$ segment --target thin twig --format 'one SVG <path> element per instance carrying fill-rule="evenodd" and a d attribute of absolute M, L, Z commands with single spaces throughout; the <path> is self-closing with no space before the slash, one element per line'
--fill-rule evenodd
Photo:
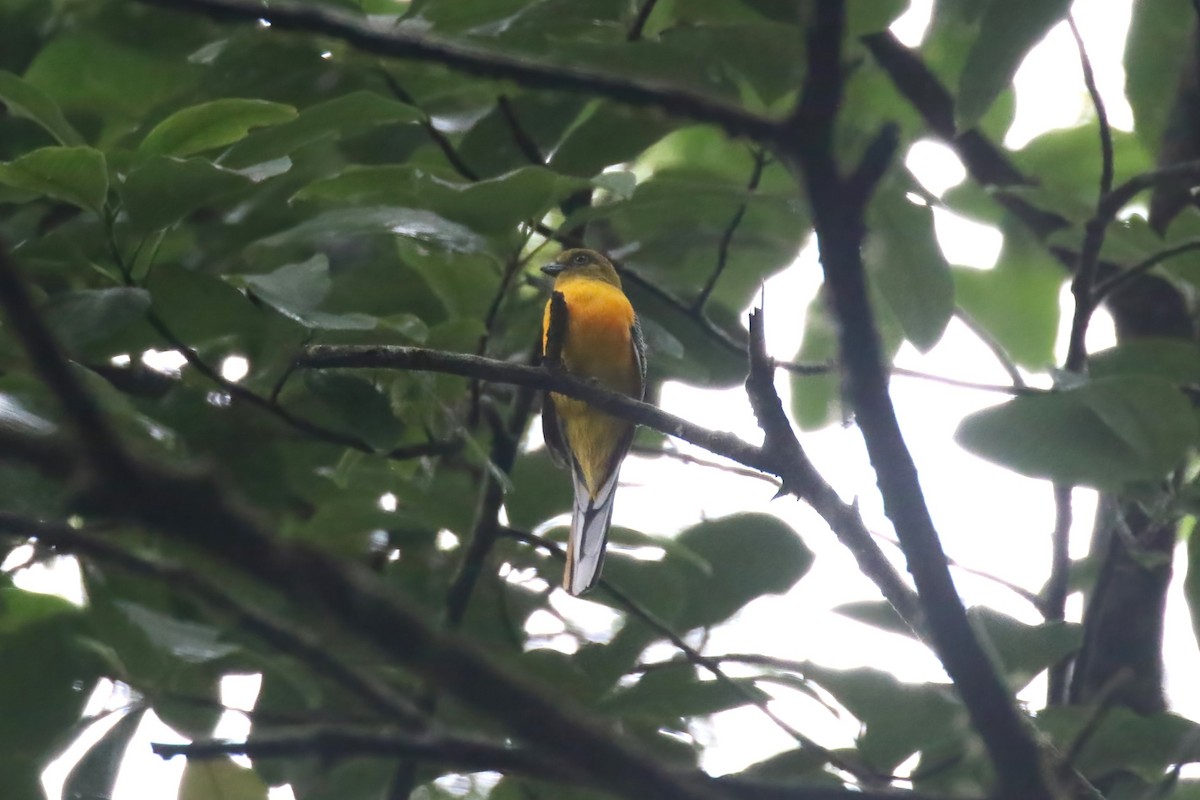
<path fill-rule="evenodd" d="M 749 208 L 748 196 L 739 205 L 722 234 L 718 244 L 717 263 L 691 306 L 692 313 L 700 314 L 724 271 L 727 267 L 731 243 L 734 236 Z M 754 147 L 753 166 L 746 188 L 747 196 L 751 195 L 758 189 L 768 157 L 766 147 Z"/>
<path fill-rule="evenodd" d="M 627 41 L 631 42 L 635 42 L 641 39 L 646 24 L 656 5 L 657 0 L 643 0 L 633 23 L 626 36 Z"/>
<path fill-rule="evenodd" d="M 440 149 L 449 164 L 459 175 L 469 181 L 478 182 L 480 177 L 462 158 L 457 149 L 447 136 L 438 129 L 426 113 L 417 106 L 414 99 L 385 68 L 378 71 L 395 96 L 404 103 L 418 109 L 423 115 L 421 125 L 435 145 Z"/>
<path fill-rule="evenodd" d="M 1034 387 L 981 383 L 928 373 L 901 367 L 891 366 L 889 371 L 894 375 L 933 382 L 953 387 L 1011 395 L 1043 394 L 1053 391 Z M 807 376 L 827 375 L 838 371 L 838 366 L 831 364 L 815 364 L 777 361 L 776 366 L 798 375 Z"/>
<path fill-rule="evenodd" d="M 545 160 L 537 144 L 521 124 L 510 99 L 506 95 L 502 94 L 497 97 L 497 106 L 506 123 L 515 144 L 524 157 L 533 165 L 540 166 L 545 165 Z"/>
<path fill-rule="evenodd" d="M 1098 305 L 1112 294 L 1126 287 L 1139 277 L 1163 262 L 1168 260 L 1178 255 L 1200 250 L 1200 238 L 1193 238 L 1166 248 L 1147 257 L 1133 266 L 1098 282 L 1093 291 L 1092 302 Z"/>
<path fill-rule="evenodd" d="M 1111 128 L 1103 100 L 1096 83 L 1094 71 L 1083 39 L 1073 15 L 1068 12 L 1067 19 L 1068 25 L 1077 46 L 1084 82 L 1097 116 L 1102 157 L 1102 169 L 1100 181 L 1100 194 L 1103 195 L 1111 191 L 1114 178 L 1114 148 Z"/>
<path fill-rule="evenodd" d="M 245 741 L 203 740 L 180 744 L 153 742 L 150 747 L 155 754 L 166 759 L 181 755 L 190 760 L 204 760 L 240 754 L 254 759 L 313 757 L 331 761 L 362 756 L 401 756 L 429 761 L 471 772 L 488 771 L 559 781 L 570 781 L 573 775 L 556 762 L 527 749 L 510 747 L 501 743 L 474 737 L 428 733 L 414 733 L 360 726 L 326 724 L 302 726 L 294 729 L 255 734 Z"/>
<path fill-rule="evenodd" d="M 1048 621 L 1065 621 L 1065 610 L 1069 587 L 1070 569 L 1069 540 L 1073 517 L 1071 504 L 1072 486 L 1056 482 L 1053 488 L 1055 508 L 1055 523 L 1051 539 L 1052 549 L 1050 574 L 1043 592 L 1040 596 L 1042 613 Z M 1063 705 L 1068 698 L 1070 657 L 1051 667 L 1048 675 L 1047 706 Z"/>
<path fill-rule="evenodd" d="M 755 470 L 746 468 L 733 464 L 729 464 L 701 458 L 675 449 L 635 444 L 630 447 L 630 453 L 649 458 L 667 458 L 684 463 L 722 471 L 741 476 L 764 481 L 778 489 L 782 482 L 777 477 Z"/>
<path fill-rule="evenodd" d="M 956 308 L 953 315 L 976 336 L 993 355 L 1009 377 L 1013 386 L 1022 389 L 1026 387 L 1026 383 L 1018 367 L 1001 343 L 982 325 L 971 315 L 962 308 Z"/>

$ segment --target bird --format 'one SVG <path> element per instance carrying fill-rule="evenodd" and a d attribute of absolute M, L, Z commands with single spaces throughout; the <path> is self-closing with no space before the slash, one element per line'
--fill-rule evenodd
<path fill-rule="evenodd" d="M 623 291 L 619 274 L 610 260 L 595 250 L 578 248 L 562 251 L 553 262 L 540 268 L 554 279 L 553 290 L 543 315 L 542 354 L 561 353 L 560 369 L 573 376 L 643 401 L 646 384 L 645 344 L 637 315 Z M 599 578 L 612 516 L 613 501 L 621 464 L 631 444 L 636 425 L 593 408 L 586 402 L 548 391 L 544 401 L 542 419 L 544 439 L 554 460 L 571 469 L 574 493 L 573 511 L 562 587 L 576 597 L 591 588 Z M 551 316 L 565 312 L 565 322 Z"/>

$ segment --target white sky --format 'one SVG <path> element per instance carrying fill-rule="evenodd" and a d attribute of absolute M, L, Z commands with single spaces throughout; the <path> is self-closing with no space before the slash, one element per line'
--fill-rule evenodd
<path fill-rule="evenodd" d="M 818 556 L 812 570 L 787 596 L 759 599 L 732 623 L 713 632 L 706 652 L 757 652 L 840 667 L 875 666 L 912 681 L 943 679 L 940 668 L 930 652 L 906 638 L 881 632 L 832 613 L 834 607 L 853 600 L 878 599 L 878 593 L 816 515 L 793 499 L 770 500 L 775 490 L 767 483 L 672 461 L 631 457 L 624 467 L 615 523 L 650 531 L 675 532 L 699 520 L 747 510 L 768 510 L 792 524 Z M 1021 477 L 967 454 L 953 443 L 952 434 L 963 415 L 1005 399 L 999 395 L 898 378 L 893 381 L 893 398 L 945 549 L 955 559 L 1036 591 L 1047 577 L 1053 509 L 1049 484 Z M 1032 51 L 1016 77 L 1017 112 L 1004 144 L 1017 148 L 1050 128 L 1073 126 L 1092 116 L 1072 36 L 1062 23 Z M 1133 118 L 1123 95 L 1122 48 L 1133 0 L 1076 0 L 1072 9 L 1086 42 L 1112 124 L 1128 130 Z M 871 529 L 890 534 L 857 429 L 834 427 L 803 436 L 802 442 L 820 470 L 847 499 L 858 498 Z M 736 770 L 795 744 L 753 707 L 720 714 L 697 733 L 712 744 L 704 766 L 717 774 Z M 805 306 L 819 285 L 820 270 L 810 247 L 790 269 L 768 282 L 765 290 L 768 343 L 774 356 L 789 359 L 797 350 L 804 324 L 791 309 Z M 1006 375 L 986 348 L 955 320 L 941 343 L 925 356 L 906 346 L 897 361 L 902 366 L 979 382 L 1006 383 Z M 1168 689 L 1173 710 L 1200 720 L 1200 694 L 1193 677 L 1200 672 L 1200 658 L 1177 580 L 1168 602 L 1166 647 Z M 733 431 L 753 442 L 762 440 L 742 390 L 711 391 L 671 383 L 663 390 L 662 407 L 708 427 Z M 182 741 L 149 714 L 121 776 L 115 800 L 156 800 L 173 797 L 183 765 L 182 759 L 165 762 L 149 754 L 148 741 Z M 994 263 L 1001 240 L 996 231 L 939 209 L 936 230 L 950 262 L 985 269 Z M 770 686 L 777 698 L 772 707 L 792 724 L 829 747 L 851 744 L 858 727 L 851 719 L 837 719 L 805 697 Z M 923 141 L 912 148 L 906 163 L 930 190 L 938 195 L 966 177 L 955 156 L 942 145 Z M 994 583 L 955 571 L 956 582 L 968 604 L 985 604 L 1030 623 L 1041 619 L 1024 601 Z M 1095 499 L 1091 491 L 1076 490 L 1071 555 L 1085 554 Z M 909 44 L 919 40 L 933 0 L 916 0 L 894 29 Z M 21 577 L 22 585 L 78 593 L 78 578 L 66 573 L 29 572 Z M 253 679 L 230 679 L 227 700 L 246 704 L 258 689 Z M 1090 345 L 1097 349 L 1112 343 L 1112 325 L 1101 314 L 1093 328 Z M 217 734 L 239 739 L 248 726 L 241 715 L 227 714 Z M 76 752 L 46 776 L 52 798 Z M 125 698 L 98 690 L 92 710 L 119 705 Z M 1045 684 L 1037 680 L 1021 699 L 1041 705 Z M 587 602 L 558 598 L 555 606 L 586 613 Z M 782 371 L 777 384 L 787 408 L 790 386 Z M 290 798 L 290 790 L 276 789 L 272 800 Z M 681 451 L 708 455 L 680 442 Z M 894 547 L 883 546 L 903 567 Z"/>

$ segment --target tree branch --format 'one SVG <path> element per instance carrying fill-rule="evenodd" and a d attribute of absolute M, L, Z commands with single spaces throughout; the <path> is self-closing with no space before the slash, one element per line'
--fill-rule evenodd
<path fill-rule="evenodd" d="M 851 197 L 834 161 L 834 123 L 841 98 L 842 72 L 840 45 L 844 28 L 844 5 L 836 0 L 818 1 L 808 37 L 809 62 L 802 97 L 792 120 L 803 125 L 803 132 L 780 154 L 809 196 L 829 296 L 837 321 L 841 360 L 847 372 L 847 387 L 878 481 L 886 512 L 893 524 L 914 579 L 936 653 L 954 682 L 991 757 L 1002 793 L 1042 800 L 1053 798 L 1040 750 L 1007 689 L 974 634 L 950 575 L 948 564 L 923 497 L 916 468 L 902 436 L 888 392 L 887 376 L 868 298 L 861 249 L 864 231 L 862 203 Z"/>
<path fill-rule="evenodd" d="M 301 628 L 241 600 L 207 577 L 181 565 L 142 555 L 120 545 L 93 529 L 73 527 L 63 523 L 45 522 L 0 510 L 0 535 L 11 537 L 34 537 L 41 543 L 59 551 L 110 563 L 127 572 L 148 577 L 192 595 L 213 610 L 282 652 L 289 654 L 318 674 L 358 695 L 371 709 L 383 711 L 391 719 L 410 728 L 423 726 L 425 718 L 409 700 L 381 682 L 374 676 L 340 659 L 329 646 L 329 642 L 307 628 Z"/>
<path fill-rule="evenodd" d="M 253 735 L 245 741 L 201 740 L 190 743 L 151 743 L 155 755 L 168 759 L 177 756 L 200 760 L 242 755 L 255 759 L 310 757 L 331 760 L 363 756 L 404 757 L 429 761 L 469 772 L 486 771 L 558 781 L 571 781 L 574 776 L 557 762 L 523 748 L 511 747 L 481 738 L 438 734 L 427 732 L 413 733 L 370 727 L 343 725 L 317 725 Z"/>
<path fill-rule="evenodd" d="M 323 35 L 345 41 L 360 50 L 381 56 L 430 62 L 488 80 L 509 80 L 532 89 L 577 93 L 606 98 L 629 105 L 654 108 L 668 114 L 717 125 L 733 135 L 769 141 L 776 133 L 776 122 L 735 105 L 656 82 L 633 79 L 580 69 L 567 64 L 543 62 L 371 24 L 367 19 L 327 7 L 277 0 L 266 6 L 255 0 L 140 0 L 151 5 L 250 23 L 265 19 L 275 29 Z"/>

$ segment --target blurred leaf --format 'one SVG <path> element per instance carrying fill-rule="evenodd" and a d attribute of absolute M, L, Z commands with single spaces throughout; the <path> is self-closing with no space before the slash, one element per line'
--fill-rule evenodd
<path fill-rule="evenodd" d="M 954 311 L 954 285 L 949 266 L 943 255 L 934 231 L 932 208 L 917 204 L 895 193 L 877 194 L 869 213 L 869 232 L 863 256 L 867 267 L 904 331 L 907 339 L 924 353 L 939 341 Z"/>
<path fill-rule="evenodd" d="M 254 771 L 238 765 L 226 758 L 207 760 L 189 759 L 184 770 L 179 790 L 178 800 L 267 800 L 269 788 Z"/>
<path fill-rule="evenodd" d="M 418 110 L 370 91 L 355 91 L 303 109 L 295 119 L 251 133 L 232 147 L 222 159 L 223 166 L 238 169 L 289 155 L 299 148 L 324 137 L 338 135 L 343 136 L 390 123 L 418 122 L 424 117 Z"/>
<path fill-rule="evenodd" d="M 985 649 L 989 650 L 1001 673 L 1007 680 L 1014 693 L 1024 688 L 1035 676 L 1078 650 L 1082 642 L 1083 632 L 1080 625 L 1058 622 L 1048 622 L 1038 625 L 1028 625 L 1008 616 L 984 607 L 976 607 L 969 610 L 969 617 L 981 635 Z"/>
<path fill-rule="evenodd" d="M 216 628 L 208 625 L 172 618 L 153 609 L 131 602 L 117 601 L 117 605 L 129 620 L 139 627 L 156 646 L 176 657 L 190 663 L 201 663 L 218 659 L 236 651 L 236 646 L 222 641 L 222 633 Z"/>
<path fill-rule="evenodd" d="M 505 497 L 505 507 L 511 525 L 517 528 L 531 530 L 559 513 L 569 512 L 572 507 L 572 491 L 569 471 L 558 467 L 551 459 L 547 450 L 543 448 L 535 452 L 522 454 L 517 460 L 511 473 L 513 488 Z"/>
<path fill-rule="evenodd" d="M 23 117 L 34 121 L 54 137 L 62 146 L 80 146 L 84 144 L 82 136 L 71 126 L 54 100 L 39 89 L 18 76 L 6 71 L 0 70 L 0 100 L 11 115 Z"/>
<path fill-rule="evenodd" d="M 103 345 L 115 334 L 143 319 L 151 305 L 151 294 L 142 288 L 115 287 L 62 293 L 54 296 L 42 310 L 47 322 L 67 350 L 87 355 L 113 355 L 104 352 Z"/>
<path fill-rule="evenodd" d="M 956 110 L 957 123 L 960 129 L 972 128 L 988 109 L 999 94 L 1010 83 L 1026 53 L 1042 38 L 1051 27 L 1066 15 L 1070 0 L 990 0 L 980 24 L 980 32 L 971 49 L 959 82 Z"/>
<path fill-rule="evenodd" d="M 529 166 L 492 179 L 469 183 L 456 183 L 442 179 L 407 165 L 397 166 L 353 167 L 339 175 L 310 185 L 296 195 L 296 199 L 364 206 L 399 206 L 422 205 L 435 211 L 442 216 L 485 234 L 502 234 L 521 221 L 539 217 L 573 192 L 589 185 L 582 180 L 563 176 L 541 167 Z"/>
<path fill-rule="evenodd" d="M 58 35 L 40 50 L 25 74 L 26 81 L 40 89 L 65 109 L 87 111 L 105 121 L 109 136 L 142 120 L 149 110 L 191 79 L 195 68 L 179 60 L 167 58 L 144 47 L 116 43 L 93 32 L 79 30 Z"/>
<path fill-rule="evenodd" d="M 1032 369 L 1043 369 L 1054 363 L 1054 347 L 1059 318 L 1058 290 L 1065 278 L 1065 273 L 1045 252 L 1042 246 L 1023 234 L 1007 232 L 998 263 L 990 270 L 959 268 L 953 270 L 956 300 L 965 311 L 991 334 L 1017 364 Z"/>
<path fill-rule="evenodd" d="M 858 750 L 874 769 L 889 772 L 912 754 L 946 741 L 960 739 L 967 729 L 966 713 L 949 685 L 904 683 L 884 671 L 865 668 L 841 671 L 808 664 L 805 677 L 821 686 L 862 723 L 864 729 L 858 740 Z"/>
<path fill-rule="evenodd" d="M 327 242 L 358 234 L 390 233 L 457 252 L 473 252 L 485 249 L 485 241 L 466 227 L 446 219 L 433 212 L 418 208 L 376 206 L 372 207 L 336 209 L 320 213 L 293 227 L 260 240 L 260 244 L 269 247 Z"/>
<path fill-rule="evenodd" d="M 712 565 L 711 573 L 703 572 L 682 558 L 669 553 L 665 560 L 678 566 L 687 579 L 686 604 L 678 620 L 679 629 L 685 630 L 722 622 L 759 596 L 784 593 L 809 570 L 814 556 L 796 532 L 776 517 L 758 513 L 743 513 L 704 522 L 687 529 L 677 537 L 678 543 Z"/>
<path fill-rule="evenodd" d="M 801 430 L 815 430 L 840 420 L 846 411 L 841 407 L 841 376 L 839 370 L 831 369 L 821 374 L 809 375 L 790 373 L 792 412 Z M 818 292 L 810 302 L 805 314 L 805 323 L 800 348 L 795 357 L 797 363 L 809 365 L 833 364 L 838 356 L 837 330 L 825 303 L 824 292 Z"/>
<path fill-rule="evenodd" d="M 1153 152 L 1158 149 L 1165 133 L 1179 79 L 1188 58 L 1190 30 L 1179 22 L 1195 13 L 1190 0 L 1158 0 L 1158 2 L 1134 4 L 1124 52 L 1125 92 L 1134 114 L 1136 135 L 1148 150 Z"/>
<path fill-rule="evenodd" d="M 46 147 L 26 154 L 13 161 L 0 165 L 0 184 L 70 203 L 83 209 L 99 212 L 105 202 L 108 190 L 108 174 L 104 153 L 88 147 Z"/>
<path fill-rule="evenodd" d="M 163 156 L 153 156 L 132 171 L 120 187 L 120 193 L 135 230 L 145 232 L 167 227 L 183 219 L 189 214 L 230 196 L 253 185 L 254 181 L 250 178 L 219 166 L 203 158 L 181 159 Z"/>
<path fill-rule="evenodd" d="M 125 758 L 128 747 L 149 707 L 141 706 L 126 713 L 94 744 L 72 768 L 65 778 L 61 800 L 98 800 L 112 796 L 120 768 Z"/>
<path fill-rule="evenodd" d="M 0 715 L 0 768 L 3 772 L 5 795 L 19 798 L 42 798 L 40 776 L 47 764 L 57 756 L 65 735 L 77 724 L 93 683 L 100 675 L 100 664 L 95 652 L 81 644 L 78 614 L 53 614 L 0 637 L 0 672 L 6 677 L 0 684 L 0 705 L 6 712 Z"/>
<path fill-rule="evenodd" d="M 1197 421 L 1188 399 L 1166 380 L 1143 377 L 1098 379 L 1078 389 L 1038 395 L 1027 395 L 965 417 L 955 438 L 967 450 L 1030 476 L 1114 489 L 1132 483 L 1158 480 L 1179 463 L 1197 439 Z"/>
<path fill-rule="evenodd" d="M 603 712 L 624 717 L 644 717 L 655 720 L 669 720 L 686 717 L 704 716 L 755 702 L 765 702 L 770 699 L 768 694 L 755 686 L 753 679 L 741 678 L 727 682 L 718 680 L 701 680 L 696 673 L 696 667 L 687 664 L 656 669 L 644 674 L 638 682 L 631 687 L 619 690 L 601 700 L 599 707 Z"/>
<path fill-rule="evenodd" d="M 293 106 L 252 99 L 232 98 L 212 101 L 177 111 L 154 127 L 139 144 L 139 152 L 147 156 L 160 155 L 185 157 L 236 142 L 244 138 L 252 128 L 275 125 L 294 119 L 298 114 Z"/>
<path fill-rule="evenodd" d="M 72 603 L 55 595 L 27 591 L 11 587 L 0 587 L 0 635 L 12 633 L 27 625 L 37 622 L 47 617 L 75 612 L 76 608 Z"/>
<path fill-rule="evenodd" d="M 1088 355 L 1088 374 L 1097 379 L 1109 377 L 1142 375 L 1157 377 L 1179 385 L 1200 382 L 1200 349 L 1196 344 L 1176 340 L 1152 338 L 1140 338 Z"/>
<path fill-rule="evenodd" d="M 1123 770 L 1131 771 L 1145 780 L 1157 783 L 1171 764 L 1192 762 L 1200 758 L 1200 725 L 1176 715 L 1164 713 L 1143 716 L 1119 706 L 1106 710 L 1074 763 L 1083 775 L 1093 781 Z M 1094 723 L 1095 711 L 1086 707 L 1045 708 L 1037 714 L 1035 719 L 1038 729 L 1060 748 L 1069 748 L 1087 726 Z"/>

